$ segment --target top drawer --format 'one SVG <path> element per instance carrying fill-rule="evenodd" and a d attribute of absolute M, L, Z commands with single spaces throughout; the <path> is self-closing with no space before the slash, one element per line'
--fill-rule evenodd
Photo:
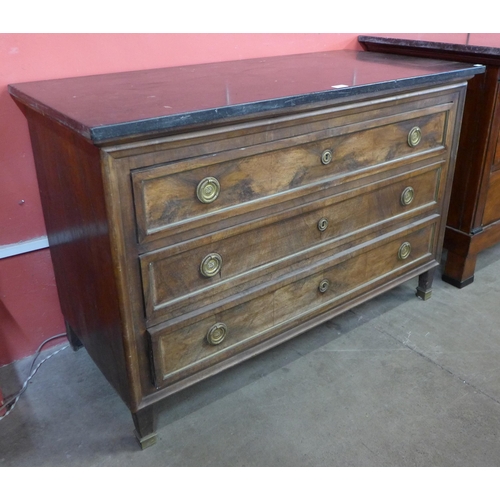
<path fill-rule="evenodd" d="M 353 125 L 328 128 L 255 146 L 251 146 L 132 171 L 132 179 L 139 243 L 166 236 L 175 232 L 188 230 L 305 195 L 316 192 L 351 178 L 360 177 L 398 165 L 404 159 L 421 155 L 433 156 L 442 153 L 445 147 L 448 105 L 441 105 L 413 112 L 362 121 Z"/>

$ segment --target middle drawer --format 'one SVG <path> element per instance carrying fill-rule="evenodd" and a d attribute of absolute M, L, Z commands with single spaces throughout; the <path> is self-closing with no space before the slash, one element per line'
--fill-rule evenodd
<path fill-rule="evenodd" d="M 437 211 L 436 202 L 442 168 L 442 163 L 437 163 L 418 170 L 360 188 L 349 190 L 338 195 L 287 212 L 278 216 L 227 230 L 202 238 L 140 255 L 140 261 L 147 322 L 150 326 L 223 299 L 266 280 L 275 279 L 295 266 L 313 263 L 350 237 L 362 238 L 363 232 L 372 232 L 383 227 L 432 211 Z"/>

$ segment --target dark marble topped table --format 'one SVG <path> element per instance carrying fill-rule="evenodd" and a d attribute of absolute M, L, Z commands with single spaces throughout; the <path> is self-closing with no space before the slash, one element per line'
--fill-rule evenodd
<path fill-rule="evenodd" d="M 378 90 L 403 88 L 420 83 L 438 82 L 455 73 L 459 76 L 481 73 L 485 69 L 454 62 L 444 62 L 359 51 L 332 51 L 324 52 L 253 59 L 71 78 L 9 85 L 9 93 L 28 106 L 41 110 L 48 115 L 77 131 L 96 144 L 158 131 L 162 133 L 237 117 L 348 97 Z"/>
<path fill-rule="evenodd" d="M 69 340 L 74 349 L 82 345 L 130 409 L 141 448 L 156 442 L 156 420 L 161 401 L 176 392 L 254 356 L 418 275 L 417 295 L 425 300 L 430 295 L 433 270 L 439 265 L 446 208 L 456 152 L 467 81 L 484 71 L 484 66 L 356 51 L 334 51 L 101 75 L 11 85 L 8 90 L 27 117 L 56 281 Z M 331 213 L 331 232 L 323 233 L 329 219 Z"/>

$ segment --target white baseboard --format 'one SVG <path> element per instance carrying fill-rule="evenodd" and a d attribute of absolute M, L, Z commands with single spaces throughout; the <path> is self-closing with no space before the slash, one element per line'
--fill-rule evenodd
<path fill-rule="evenodd" d="M 49 246 L 47 236 L 36 238 L 29 240 L 7 245 L 0 246 L 0 259 L 6 258 L 46 248 Z"/>

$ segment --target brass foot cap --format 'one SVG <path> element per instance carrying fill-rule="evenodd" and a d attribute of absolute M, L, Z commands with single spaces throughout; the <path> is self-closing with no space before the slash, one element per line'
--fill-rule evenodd
<path fill-rule="evenodd" d="M 156 444 L 157 437 L 157 433 L 150 434 L 146 436 L 142 437 L 135 431 L 135 435 L 137 439 L 142 450 L 143 450 Z"/>
<path fill-rule="evenodd" d="M 432 290 L 425 291 L 417 288 L 416 292 L 416 296 L 425 301 L 426 300 L 430 299 L 432 294 Z"/>

